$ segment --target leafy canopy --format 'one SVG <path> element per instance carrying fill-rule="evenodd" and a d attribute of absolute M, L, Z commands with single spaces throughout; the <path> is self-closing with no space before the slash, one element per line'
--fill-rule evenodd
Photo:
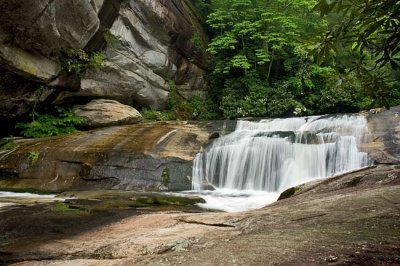
<path fill-rule="evenodd" d="M 375 59 L 376 64 L 382 66 L 388 64 L 394 69 L 400 69 L 400 1 L 396 0 L 320 0 L 315 8 L 323 16 L 331 14 L 336 14 L 340 16 L 341 20 L 325 34 L 324 38 L 320 44 L 319 56 L 320 62 L 332 50 L 336 50 L 337 44 L 341 42 L 352 42 L 352 50 L 362 52 L 367 49 Z"/>

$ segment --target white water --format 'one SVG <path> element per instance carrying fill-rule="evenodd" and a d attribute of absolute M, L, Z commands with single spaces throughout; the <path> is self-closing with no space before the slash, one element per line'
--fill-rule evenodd
<path fill-rule="evenodd" d="M 57 195 L 43 194 L 23 193 L 11 192 L 5 191 L 0 191 L 0 198 L 19 198 L 38 199 L 54 199 L 58 196 Z M 60 198 L 60 200 L 64 200 L 62 199 Z"/>
<path fill-rule="evenodd" d="M 281 192 L 287 189 L 313 180 L 322 179 L 368 166 L 372 163 L 366 153 L 358 151 L 358 145 L 366 140 L 368 131 L 366 119 L 362 116 L 354 115 L 343 115 L 332 117 L 328 116 L 262 120 L 258 122 L 244 121 L 239 121 L 234 132 L 215 140 L 204 152 L 198 154 L 194 160 L 192 178 L 192 188 L 207 201 L 202 207 L 233 212 L 260 208 L 277 200 Z M 213 191 L 206 191 L 210 186 L 216 189 Z"/>

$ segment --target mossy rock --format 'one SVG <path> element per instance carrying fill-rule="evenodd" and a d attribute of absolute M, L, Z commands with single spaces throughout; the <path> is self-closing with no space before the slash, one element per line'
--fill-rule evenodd
<path fill-rule="evenodd" d="M 201 198 L 191 198 L 172 196 L 155 196 L 153 197 L 146 197 L 138 198 L 136 199 L 136 203 L 147 205 L 170 205 L 185 206 L 194 205 L 198 203 L 204 203 L 205 201 Z"/>
<path fill-rule="evenodd" d="M 301 191 L 301 187 L 292 187 L 288 189 L 281 193 L 278 199 L 278 201 L 281 200 L 286 199 L 291 197 L 298 192 Z"/>
<path fill-rule="evenodd" d="M 68 204 L 63 202 L 59 202 L 55 204 L 50 206 L 51 211 L 56 212 L 79 212 L 84 211 L 82 208 L 77 206 Z"/>

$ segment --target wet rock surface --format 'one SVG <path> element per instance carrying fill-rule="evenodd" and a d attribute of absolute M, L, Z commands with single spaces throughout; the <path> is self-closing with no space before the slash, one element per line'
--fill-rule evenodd
<path fill-rule="evenodd" d="M 103 128 L 86 132 L 80 132 L 67 136 L 36 140 L 18 140 L 12 151 L 2 151 L 0 159 L 0 188 L 32 188 L 44 191 L 62 191 L 75 188 L 84 189 L 130 189 L 160 191 L 169 190 L 186 190 L 191 189 L 191 181 L 192 161 L 203 145 L 208 144 L 210 135 L 215 132 L 226 133 L 234 127 L 234 122 L 216 121 L 212 122 L 182 123 L 174 122 L 152 123 Z M 37 160 L 30 160 L 30 154 L 37 154 Z"/>
<path fill-rule="evenodd" d="M 363 176 L 363 182 L 348 186 L 348 180 L 354 178 L 353 174 L 326 180 L 301 193 L 275 203 L 267 207 L 254 211 L 238 213 L 198 213 L 198 209 L 172 208 L 164 209 L 161 205 L 157 211 L 144 207 L 126 207 L 126 202 L 131 202 L 133 195 L 125 192 L 118 192 L 113 196 L 111 192 L 67 192 L 66 196 L 73 194 L 78 198 L 59 205 L 8 206 L 1 209 L 0 216 L 2 216 L 0 230 L 6 230 L 0 246 L 0 259 L 4 264 L 17 263 L 21 265 L 126 265 L 174 265 L 179 264 L 202 265 L 319 265 L 323 264 L 344 265 L 361 265 L 382 264 L 397 265 L 400 261 L 399 253 L 400 237 L 400 218 L 398 193 L 400 193 L 400 171 L 396 166 L 381 165 L 380 172 L 387 172 L 386 177 L 376 177 L 377 169 L 366 169 L 356 174 Z"/>

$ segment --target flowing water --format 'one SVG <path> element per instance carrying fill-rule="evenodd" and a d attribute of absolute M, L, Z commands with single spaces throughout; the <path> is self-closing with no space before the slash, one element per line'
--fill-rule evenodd
<path fill-rule="evenodd" d="M 210 146 L 196 156 L 193 166 L 192 181 L 192 188 L 206 200 L 202 207 L 234 212 L 259 208 L 276 201 L 281 192 L 289 188 L 311 181 L 325 178 L 362 168 L 373 164 L 366 153 L 359 151 L 358 146 L 367 140 L 368 131 L 366 118 L 360 115 L 341 115 L 339 116 L 319 116 L 283 119 L 272 119 L 257 121 L 238 121 L 235 131 L 214 141 Z"/>

